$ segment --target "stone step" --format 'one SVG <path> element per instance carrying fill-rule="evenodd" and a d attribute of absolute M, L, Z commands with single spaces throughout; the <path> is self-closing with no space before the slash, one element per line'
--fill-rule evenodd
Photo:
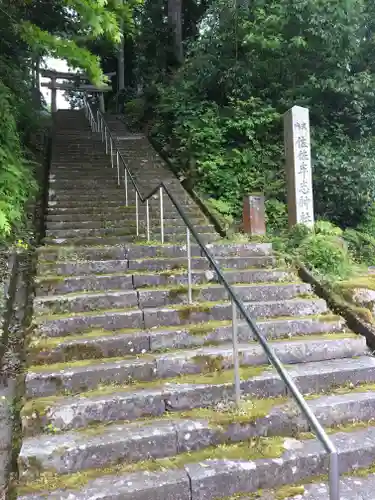
<path fill-rule="evenodd" d="M 136 232 L 136 225 L 128 225 L 124 221 L 121 226 L 112 226 L 106 222 L 102 222 L 102 226 L 98 228 L 84 228 L 62 229 L 47 229 L 46 234 L 47 238 L 82 238 L 88 236 L 95 236 L 100 237 L 116 235 L 134 235 Z M 164 234 L 186 234 L 186 226 L 182 222 L 182 224 L 170 226 L 166 225 L 164 227 Z M 206 224 L 204 225 L 196 225 L 195 228 L 198 234 L 214 232 L 214 225 Z M 157 223 L 152 226 L 150 224 L 150 231 L 151 233 L 160 235 L 160 227 Z"/>
<path fill-rule="evenodd" d="M 91 293 L 87 292 L 65 294 L 38 298 L 34 300 L 34 314 L 38 316 L 49 314 L 79 313 L 81 312 L 133 307 L 148 308 L 163 307 L 167 305 L 188 304 L 188 289 L 186 285 L 173 288 L 134 290 L 112 290 L 108 289 L 104 292 Z M 300 283 L 252 285 L 245 284 L 232 286 L 241 301 L 250 302 L 286 300 L 311 294 L 311 285 Z M 194 286 L 192 292 L 194 302 L 216 302 L 228 300 L 228 294 L 223 286 L 219 284 L 210 284 L 212 285 Z"/>
<path fill-rule="evenodd" d="M 129 269 L 140 271 L 148 271 L 161 272 L 174 271 L 186 268 L 187 264 L 186 258 L 182 257 L 159 258 L 155 258 L 133 259 L 129 260 Z M 221 270 L 232 269 L 236 269 L 240 270 L 252 268 L 266 268 L 272 266 L 275 262 L 275 258 L 271 256 L 258 256 L 256 257 L 229 257 L 217 258 L 216 261 L 221 269 Z M 192 269 L 206 270 L 210 268 L 210 264 L 206 258 L 202 257 L 203 258 L 192 258 Z"/>
<path fill-rule="evenodd" d="M 127 359 L 92 360 L 84 363 L 80 362 L 36 367 L 30 367 L 26 379 L 26 398 L 50 396 L 56 394 L 78 394 L 83 391 L 94 390 L 100 385 L 113 384 L 128 384 L 134 381 L 151 381 L 183 375 L 212 372 L 230 369 L 233 365 L 233 349 L 231 345 L 217 347 L 205 347 L 195 350 L 172 352 L 152 356 L 148 354 Z M 367 351 L 365 338 L 349 334 L 348 337 L 312 339 L 292 340 L 270 344 L 282 363 L 287 364 L 308 363 L 328 360 L 348 358 L 365 355 Z M 261 346 L 254 343 L 251 345 L 239 345 L 240 366 L 249 367 L 268 365 L 268 359 Z"/>
<path fill-rule="evenodd" d="M 94 330 L 86 334 L 81 334 L 77 336 L 49 338 L 37 338 L 36 342 L 29 347 L 33 364 L 58 363 L 62 362 L 98 358 L 105 358 L 126 356 L 162 351 L 169 349 L 181 349 L 194 348 L 206 345 L 218 345 L 232 341 L 232 325 L 230 320 L 225 321 L 188 325 L 181 327 L 165 327 L 161 329 L 108 331 Z M 334 316 L 323 315 L 310 317 L 288 318 L 269 320 L 257 321 L 257 325 L 262 334 L 269 340 L 274 340 L 290 338 L 297 336 L 310 336 L 334 334 L 340 334 L 345 331 L 344 320 Z M 247 324 L 240 322 L 238 326 L 238 340 L 243 343 L 255 340 L 253 334 Z"/>
<path fill-rule="evenodd" d="M 35 291 L 38 297 L 55 295 L 60 295 L 82 291 L 93 292 L 111 290 L 126 290 L 135 288 L 156 287 L 171 287 L 186 286 L 188 282 L 187 271 L 162 274 L 127 274 L 123 273 L 102 275 L 72 276 L 40 277 L 35 280 Z M 294 274 L 286 270 L 251 270 L 245 271 L 229 270 L 223 272 L 226 279 L 230 284 L 241 283 L 274 283 L 291 282 L 296 281 Z M 210 271 L 194 271 L 192 274 L 192 282 L 197 285 L 201 285 L 209 283 L 217 283 L 218 281 L 214 273 Z"/>
<path fill-rule="evenodd" d="M 234 285 L 233 288 L 239 298 L 245 302 L 273 301 L 280 300 L 287 300 L 304 295 L 311 295 L 312 290 L 310 286 L 305 284 L 287 284 L 253 285 L 243 284 L 241 285 Z M 174 288 L 158 289 L 146 289 L 138 291 L 139 306 L 142 308 L 157 307 L 162 307 L 175 304 L 188 304 L 188 287 L 185 285 Z M 215 285 L 195 286 L 191 289 L 194 302 L 215 302 L 228 300 L 228 294 L 225 288 L 221 284 Z"/>
<path fill-rule="evenodd" d="M 72 431 L 55 435 L 40 435 L 26 439 L 23 444 L 18 462 L 20 467 L 21 480 L 31 479 L 47 470 L 56 474 L 67 474 L 95 468 L 102 468 L 121 463 L 129 463 L 174 456 L 230 442 L 234 443 L 258 437 L 290 436 L 310 430 L 307 422 L 293 403 L 283 403 L 280 398 L 275 400 L 274 407 L 270 405 L 267 416 L 253 417 L 260 402 L 256 400 L 242 402 L 243 418 L 237 419 L 234 409 L 206 411 L 207 417 L 194 418 L 194 411 L 189 415 L 181 417 L 177 414 L 172 414 L 170 420 L 159 420 L 142 423 L 112 424 L 98 428 L 87 434 L 80 432 Z M 323 426 L 330 427 L 351 423 L 355 421 L 365 422 L 373 419 L 375 408 L 375 392 L 369 391 L 349 394 L 324 396 L 308 401 L 309 405 Z M 35 459 L 39 465 L 39 470 L 35 470 Z M 214 424 L 220 423 L 220 417 L 223 421 L 220 427 Z"/>
<path fill-rule="evenodd" d="M 37 249 L 37 253 L 40 259 L 45 261 L 68 260 L 85 260 L 89 259 L 98 260 L 129 259 L 152 258 L 157 257 L 161 258 L 170 257 L 186 257 L 187 251 L 186 244 L 181 245 L 173 244 L 147 244 L 141 242 L 134 244 L 77 248 L 77 247 L 62 246 L 58 247 L 54 246 L 50 247 L 46 246 Z M 207 248 L 213 257 L 239 257 L 270 256 L 272 252 L 272 247 L 270 243 L 240 243 L 242 244 L 229 243 L 224 240 L 218 240 L 216 243 L 207 245 Z M 198 245 L 191 244 L 191 256 L 201 256 L 202 252 Z"/>
<path fill-rule="evenodd" d="M 232 316 L 232 305 L 228 302 L 220 303 L 199 303 L 191 305 L 180 305 L 161 308 L 147 308 L 142 311 L 138 309 L 100 311 L 84 313 L 44 316 L 36 317 L 39 333 L 48 337 L 54 337 L 84 332 L 96 328 L 101 328 L 108 331 L 127 328 L 151 328 L 155 327 L 185 325 L 191 323 L 200 323 L 210 321 L 230 320 Z M 291 300 L 247 303 L 246 307 L 250 315 L 256 318 L 272 318 L 288 316 L 296 316 L 319 315 L 327 312 L 327 307 L 325 301 L 320 299 L 293 299 Z"/>
<path fill-rule="evenodd" d="M 47 218 L 46 225 L 49 231 L 60 230 L 83 229 L 99 229 L 105 227 L 115 227 L 130 226 L 135 228 L 136 224 L 134 214 L 128 215 L 122 217 L 115 213 L 114 213 L 112 218 L 104 217 L 98 214 L 98 217 L 94 218 L 90 217 L 90 219 L 76 220 L 73 216 L 70 220 L 54 221 Z M 171 218 L 165 219 L 164 217 L 164 224 L 167 229 L 170 226 L 180 226 L 185 228 L 186 226 L 182 219 L 176 218 Z M 201 217 L 194 217 L 192 220 L 189 216 L 189 219 L 194 226 L 204 224 L 209 225 L 209 223 Z M 149 219 L 151 227 L 160 226 L 160 218 L 155 216 Z"/>
<path fill-rule="evenodd" d="M 58 204 L 55 202 L 50 202 L 48 206 L 48 215 L 55 215 L 72 216 L 76 214 L 85 217 L 85 220 L 90 220 L 90 216 L 103 216 L 107 217 L 107 215 L 132 214 L 135 219 L 136 208 L 134 205 L 116 204 L 99 204 L 95 205 L 91 203 L 87 203 L 81 206 L 79 205 L 67 205 Z M 203 216 L 194 205 L 185 206 L 182 207 L 188 217 L 193 219 L 198 216 Z M 177 210 L 173 205 L 166 207 L 165 208 L 163 213 L 165 218 L 170 218 L 179 217 Z M 154 214 L 159 216 L 160 211 L 158 206 L 150 205 L 150 218 Z M 146 210 L 143 205 L 139 205 L 139 212 L 144 219 L 145 217 Z"/>
<path fill-rule="evenodd" d="M 233 372 L 229 370 L 220 374 L 190 375 L 178 377 L 167 382 L 161 380 L 150 383 L 144 382 L 131 385 L 108 385 L 94 391 L 89 391 L 77 396 L 55 397 L 31 400 L 23 407 L 23 422 L 25 435 L 32 435 L 49 426 L 57 430 L 67 431 L 87 427 L 94 424 L 151 417 L 159 417 L 168 412 L 185 411 L 205 407 L 213 407 L 223 402 L 232 401 L 234 397 Z M 366 384 L 375 382 L 375 359 L 369 356 L 364 356 L 357 358 L 338 359 L 294 365 L 287 370 L 303 394 L 316 394 L 329 391 L 340 386 Z M 241 368 L 241 390 L 244 397 L 272 398 L 286 395 L 286 387 L 276 372 L 269 367 Z"/>
<path fill-rule="evenodd" d="M 123 260 L 94 260 L 60 261 L 52 262 L 39 260 L 38 265 L 38 275 L 53 275 L 62 276 L 75 275 L 80 276 L 90 274 L 104 274 L 121 272 L 134 273 L 139 271 L 158 272 L 170 274 L 169 271 L 178 272 L 187 268 L 187 258 L 180 257 L 176 258 L 171 257 L 169 258 L 154 258 Z M 274 262 L 274 258 L 270 256 L 261 256 L 259 257 L 228 257 L 216 258 L 217 262 L 221 268 L 236 270 L 244 270 L 256 267 L 262 268 L 270 267 Z M 203 257 L 194 257 L 192 260 L 192 270 L 209 270 L 210 265 L 207 259 Z"/>
<path fill-rule="evenodd" d="M 90 261 L 76 261 L 78 262 L 70 261 L 59 261 L 54 264 L 51 262 L 38 261 L 38 276 L 42 275 L 46 277 L 51 276 L 64 276 L 75 275 L 80 276 L 94 274 L 121 273 L 128 272 L 128 260 L 102 260 L 98 261 L 92 260 Z"/>
<path fill-rule="evenodd" d="M 134 290 L 126 290 L 108 291 L 101 293 L 74 293 L 61 296 L 56 295 L 54 296 L 39 298 L 34 301 L 34 315 L 37 316 L 71 313 L 82 313 L 92 311 L 119 309 L 138 307 L 140 302 L 138 292 Z"/>
<path fill-rule="evenodd" d="M 128 235 L 121 235 L 113 236 L 109 235 L 102 237 L 98 236 L 78 238 L 51 238 L 47 237 L 43 239 L 43 244 L 48 245 L 67 245 L 80 246 L 91 245 L 95 246 L 110 245 L 114 245 L 134 242 L 137 238 L 135 235 L 130 236 Z M 166 242 L 181 242 L 186 240 L 186 231 L 179 233 L 177 228 L 176 233 L 166 234 L 165 239 Z M 201 240 L 204 244 L 211 243 L 219 239 L 221 237 L 216 233 L 210 232 L 208 233 L 203 233 L 199 234 Z M 146 242 L 146 235 L 141 233 L 137 239 L 141 239 Z M 160 233 L 151 233 L 151 238 L 153 237 L 160 239 Z"/>
<path fill-rule="evenodd" d="M 355 468 L 353 466 L 353 476 L 349 477 L 343 475 L 340 479 L 340 491 L 341 499 L 354 500 L 372 500 L 375 488 L 375 474 L 368 473 L 360 471 L 358 474 Z M 329 500 L 329 484 L 319 481 L 311 484 L 302 485 L 298 488 L 294 488 L 296 492 L 299 488 L 301 492 L 300 498 L 304 500 Z M 285 500 L 299 500 L 297 493 L 295 496 L 286 498 Z M 303 498 L 301 495 L 303 492 Z"/>
<path fill-rule="evenodd" d="M 66 489 L 47 492 L 50 499 L 73 500 L 85 500 L 89 498 L 121 500 L 215 500 L 227 498 L 239 494 L 245 499 L 244 495 L 268 488 L 277 488 L 283 485 L 292 484 L 317 478 L 328 473 L 329 467 L 328 455 L 318 439 L 297 439 L 281 437 L 277 439 L 263 438 L 261 442 L 265 448 L 269 444 L 274 446 L 274 451 L 262 454 L 253 450 L 251 446 L 235 444 L 224 447 L 211 454 L 216 459 L 202 459 L 199 453 L 186 454 L 186 461 L 176 468 L 163 467 L 163 462 L 157 460 L 153 472 L 124 466 L 122 473 L 113 467 L 111 476 L 107 470 L 96 475 L 89 475 L 80 489 L 72 490 Z M 341 474 L 368 468 L 375 459 L 375 427 L 350 432 L 338 432 L 330 436 L 337 450 Z M 350 494 L 344 497 L 348 499 L 372 499 L 369 493 L 375 481 L 372 476 L 367 480 L 356 478 L 342 478 L 343 490 Z M 326 486 L 320 489 L 314 486 L 318 496 L 306 496 L 310 499 L 318 499 L 325 498 Z M 18 497 L 22 500 L 43 500 L 43 494 L 32 494 Z M 358 491 L 363 491 L 365 496 L 358 496 Z"/>

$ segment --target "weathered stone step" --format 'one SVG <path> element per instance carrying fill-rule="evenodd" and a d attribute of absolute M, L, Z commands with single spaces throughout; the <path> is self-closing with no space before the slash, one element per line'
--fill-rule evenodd
<path fill-rule="evenodd" d="M 296 280 L 294 273 L 288 270 L 276 269 L 249 269 L 229 270 L 223 272 L 227 281 L 231 284 L 238 283 L 283 282 L 287 281 L 291 282 Z M 187 285 L 187 271 L 175 271 L 160 273 L 133 273 L 133 279 L 135 288 Z M 209 270 L 207 271 L 192 271 L 192 282 L 195 284 L 214 283 L 218 281 L 215 273 Z"/>
<path fill-rule="evenodd" d="M 83 291 L 94 292 L 109 290 L 126 290 L 134 288 L 144 288 L 149 286 L 158 287 L 173 287 L 186 286 L 188 282 L 187 271 L 179 271 L 162 274 L 147 274 L 137 273 L 129 274 L 123 273 L 103 275 L 40 277 L 35 280 L 35 290 L 37 296 L 50 296 L 53 294 L 59 295 Z M 291 282 L 296 281 L 294 274 L 287 270 L 250 270 L 246 271 L 228 270 L 223 273 L 230 284 L 239 283 L 274 283 Z M 194 271 L 192 274 L 192 280 L 195 285 L 202 285 L 208 283 L 217 283 L 218 281 L 214 274 L 210 271 Z"/>
<path fill-rule="evenodd" d="M 71 215 L 80 214 L 89 220 L 91 215 L 95 216 L 95 214 L 103 215 L 107 216 L 107 214 L 133 214 L 135 219 L 136 207 L 133 205 L 126 206 L 125 203 L 121 205 L 117 204 L 113 206 L 108 204 L 104 204 L 97 206 L 93 204 L 85 204 L 81 206 L 74 206 L 76 205 L 69 206 L 57 204 L 56 202 L 50 202 L 48 208 L 48 215 Z M 183 206 L 184 211 L 190 219 L 202 215 L 194 205 Z M 166 207 L 163 213 L 165 218 L 170 218 L 179 217 L 177 210 L 174 206 Z M 150 208 L 150 217 L 154 214 L 159 216 L 160 212 L 159 207 L 151 205 Z M 144 206 L 140 204 L 139 209 L 140 216 L 145 219 L 146 210 Z"/>
<path fill-rule="evenodd" d="M 89 236 L 98 236 L 100 237 L 116 235 L 135 235 L 136 231 L 135 225 L 127 225 L 124 221 L 121 226 L 112 227 L 108 222 L 103 222 L 101 227 L 97 228 L 84 228 L 62 229 L 47 229 L 46 234 L 47 238 L 75 238 Z M 183 224 L 170 226 L 166 225 L 164 227 L 164 233 L 173 235 L 182 233 L 186 235 L 186 226 Z M 214 232 L 214 228 L 213 225 L 207 224 L 194 226 L 198 234 L 205 233 Z M 160 235 L 160 227 L 156 224 L 149 229 L 151 233 Z"/>
<path fill-rule="evenodd" d="M 173 306 L 162 308 L 147 308 L 142 311 L 138 309 L 103 311 L 62 315 L 40 316 L 37 320 L 39 332 L 44 335 L 53 337 L 83 332 L 91 329 L 100 328 L 107 330 L 129 328 L 150 328 L 164 326 L 182 325 L 192 323 L 200 323 L 208 321 L 215 321 L 228 320 L 232 318 L 232 305 L 228 302 L 220 303 L 199 303 L 191 305 Z M 287 316 L 302 316 L 322 314 L 327 313 L 327 307 L 325 301 L 320 299 L 293 299 L 290 300 L 247 303 L 246 307 L 250 315 L 257 318 L 272 318 Z"/>
<path fill-rule="evenodd" d="M 33 363 L 38 364 L 55 363 L 85 359 L 119 357 L 139 354 L 147 352 L 164 351 L 168 349 L 181 349 L 192 348 L 211 344 L 216 345 L 231 341 L 232 335 L 232 329 L 231 320 L 219 322 L 212 322 L 195 325 L 188 325 L 181 327 L 166 327 L 162 329 L 140 330 L 125 330 L 110 332 L 96 330 L 76 336 L 38 339 L 35 345 L 30 346 Z M 324 315 L 311 317 L 287 318 L 262 321 L 257 321 L 258 328 L 267 339 L 280 339 L 291 338 L 295 336 L 312 336 L 345 332 L 343 319 L 333 316 Z M 246 323 L 238 323 L 238 336 L 239 342 L 248 342 L 254 340 L 253 334 Z"/>
<path fill-rule="evenodd" d="M 70 430 L 84 428 L 94 424 L 124 420 L 131 420 L 152 416 L 160 416 L 167 412 L 183 411 L 203 407 L 208 407 L 233 400 L 234 396 L 233 375 L 232 370 L 218 374 L 192 375 L 176 378 L 174 382 L 146 382 L 128 386 L 110 386 L 78 396 L 70 397 L 55 397 L 32 400 L 26 404 L 23 410 L 24 432 L 28 435 L 34 434 L 47 426 L 60 430 Z M 367 355 L 354 359 L 340 359 L 295 365 L 287 370 L 303 394 L 317 394 L 324 391 L 329 392 L 334 388 L 350 384 L 356 385 L 375 382 L 375 359 Z M 255 367 L 241 369 L 241 388 L 243 396 L 262 398 L 286 396 L 286 387 L 276 372 L 270 368 Z M 258 374 L 249 376 L 247 370 Z"/>
<path fill-rule="evenodd" d="M 372 500 L 375 489 L 375 474 L 371 473 L 366 474 L 361 472 L 356 475 L 357 471 L 353 467 L 353 472 L 354 476 L 348 477 L 343 475 L 340 479 L 340 498 L 344 500 Z M 317 481 L 316 483 L 301 485 L 300 488 L 301 493 L 285 499 L 286 500 L 299 500 L 299 498 L 305 500 L 329 500 L 329 484 L 320 481 Z M 298 487 L 294 489 L 297 491 Z"/>
<path fill-rule="evenodd" d="M 220 347 L 206 347 L 196 350 L 173 352 L 153 356 L 145 355 L 137 359 L 133 357 L 125 360 L 121 359 L 100 361 L 96 360 L 85 362 L 83 366 L 80 362 L 30 368 L 26 378 L 26 394 L 27 398 L 49 396 L 62 393 L 79 394 L 79 392 L 96 389 L 100 384 L 124 384 L 135 381 L 149 381 L 182 375 L 203 373 L 232 368 L 233 364 L 233 350 L 230 345 Z M 336 359 L 348 358 L 367 354 L 366 338 L 350 335 L 346 339 L 340 335 L 339 339 L 331 338 L 293 340 L 274 343 L 272 347 L 283 364 L 305 363 Z M 250 345 L 239 345 L 240 366 L 252 366 L 268 365 L 268 360 L 261 346 L 254 343 Z"/>
<path fill-rule="evenodd" d="M 128 260 L 101 260 L 97 261 L 93 260 L 83 261 L 76 261 L 78 262 L 70 261 L 59 261 L 54 264 L 51 262 L 38 261 L 38 275 L 42 275 L 46 276 L 50 275 L 55 276 L 62 276 L 75 275 L 80 276 L 93 274 L 120 273 L 128 271 Z"/>
<path fill-rule="evenodd" d="M 51 246 L 53 247 L 44 246 L 36 250 L 40 260 L 48 261 L 65 260 L 88 260 L 86 259 L 101 260 L 128 259 L 177 257 L 186 257 L 187 253 L 186 243 L 182 245 L 172 244 L 158 244 L 143 242 L 136 244 L 117 245 L 107 246 L 87 247 Z M 228 243 L 224 240 L 220 240 L 212 244 L 208 244 L 207 247 L 213 257 L 245 257 L 270 256 L 272 252 L 272 247 L 270 243 L 250 243 L 236 244 Z M 202 252 L 199 246 L 193 243 L 191 246 L 191 252 L 192 256 L 201 256 Z"/>
<path fill-rule="evenodd" d="M 162 461 L 157 472 L 147 470 L 129 473 L 130 467 L 124 468 L 122 474 L 114 469 L 112 475 L 108 475 L 108 469 L 98 477 L 93 474 L 87 478 L 86 485 L 76 490 L 49 491 L 47 497 L 58 500 L 85 500 L 89 498 L 99 498 L 109 500 L 215 500 L 228 498 L 232 495 L 254 493 L 261 489 L 277 487 L 319 477 L 328 473 L 329 467 L 328 456 L 318 439 L 297 440 L 286 437 L 273 440 L 267 439 L 260 440 L 264 447 L 269 443 L 274 445 L 274 451 L 261 458 L 262 454 L 253 450 L 251 446 L 235 444 L 212 453 L 213 459 L 203 460 L 199 453 L 186 455 L 186 459 L 177 470 L 164 467 Z M 341 474 L 371 466 L 375 457 L 375 427 L 348 432 L 337 432 L 330 437 L 337 448 Z M 373 498 L 367 495 L 375 482 L 372 476 L 364 486 L 361 479 L 354 479 L 343 478 L 344 487 L 350 494 L 344 498 L 355 500 Z M 318 496 L 306 496 L 310 500 L 322 499 L 327 491 L 325 487 L 320 490 L 315 486 Z M 43 495 L 31 494 L 20 498 L 20 500 L 43 500 Z M 358 491 L 363 491 L 365 496 L 358 496 Z"/>
<path fill-rule="evenodd" d="M 125 235 L 120 235 L 114 236 L 110 235 L 101 237 L 100 236 L 79 238 L 44 238 L 43 243 L 46 245 L 71 245 L 75 246 L 94 245 L 115 245 L 128 242 L 133 242 L 138 238 L 136 238 L 135 234 L 131 236 Z M 177 227 L 176 233 L 168 234 L 165 235 L 165 242 L 181 242 L 186 240 L 186 231 L 179 233 Z M 217 233 L 212 232 L 208 233 L 202 233 L 199 235 L 203 243 L 211 243 L 219 239 L 220 237 Z M 138 239 L 143 238 L 146 240 L 145 234 L 140 234 Z M 160 237 L 158 233 L 151 233 L 151 236 Z"/>
<path fill-rule="evenodd" d="M 102 468 L 122 462 L 129 463 L 172 456 L 226 443 L 235 443 L 256 437 L 293 436 L 298 432 L 306 432 L 310 430 L 306 420 L 293 403 L 283 403 L 280 397 L 267 405 L 267 412 L 262 411 L 262 401 L 255 400 L 242 402 L 242 418 L 236 418 L 236 412 L 230 408 L 223 411 L 219 409 L 203 412 L 201 418 L 194 418 L 194 414 L 199 413 L 193 411 L 179 418 L 179 414 L 172 414 L 170 420 L 157 420 L 149 423 L 113 424 L 103 427 L 93 428 L 91 432 L 68 432 L 55 435 L 40 435 L 26 439 L 23 444 L 18 462 L 20 467 L 21 479 L 32 479 L 46 470 L 59 474 L 66 474 L 94 468 Z M 323 396 L 307 402 L 323 426 L 330 427 L 358 421 L 365 422 L 372 420 L 375 409 L 375 392 L 368 391 L 349 394 Z M 35 461 L 39 464 L 39 469 L 35 471 Z"/>
<path fill-rule="evenodd" d="M 169 258 L 157 258 L 122 260 L 94 260 L 60 261 L 54 262 L 38 260 L 38 275 L 71 275 L 102 274 L 126 271 L 132 273 L 139 271 L 143 271 L 167 273 L 173 271 L 177 272 L 187 268 L 187 259 L 182 257 L 176 258 L 171 257 Z M 216 259 L 218 263 L 222 268 L 229 269 L 244 270 L 249 268 L 258 267 L 260 268 L 269 266 L 274 262 L 274 258 L 269 256 L 262 256 L 258 257 L 225 257 Z M 192 268 L 195 270 L 209 270 L 210 265 L 207 259 L 202 257 L 194 257 L 192 260 Z"/>
<path fill-rule="evenodd" d="M 113 309 L 121 309 L 133 307 L 138 307 L 140 302 L 138 292 L 134 290 L 118 290 L 108 291 L 101 293 L 90 293 L 86 292 L 76 293 L 60 296 L 56 295 L 48 297 L 39 298 L 34 301 L 34 315 L 38 316 L 71 313 L 77 313 Z"/>
<path fill-rule="evenodd" d="M 47 219 L 47 227 L 49 231 L 60 230 L 83 229 L 99 229 L 105 227 L 124 227 L 122 226 L 131 227 L 136 227 L 135 219 L 133 214 L 122 217 L 115 213 L 114 213 L 112 218 L 108 218 L 101 215 L 95 218 L 94 217 L 86 218 L 83 220 L 78 220 L 73 217 L 69 220 L 56 221 Z M 164 218 L 164 224 L 166 229 L 169 226 L 180 226 L 186 228 L 186 226 L 182 219 L 174 218 Z M 194 217 L 193 219 L 189 217 L 189 219 L 194 226 L 203 224 L 210 225 L 202 216 L 200 217 Z M 155 216 L 150 219 L 150 225 L 153 227 L 160 225 L 160 218 Z"/>
<path fill-rule="evenodd" d="M 129 269 L 140 271 L 150 271 L 163 272 L 179 270 L 187 267 L 187 262 L 186 257 L 180 257 L 158 258 L 129 259 Z M 275 258 L 272 256 L 264 256 L 247 257 L 229 257 L 217 258 L 216 261 L 222 270 L 229 269 L 238 269 L 240 270 L 257 267 L 261 268 L 269 267 L 275 263 Z M 202 257 L 203 258 L 192 258 L 192 268 L 195 270 L 207 270 L 210 268 L 210 264 L 206 258 Z"/>
<path fill-rule="evenodd" d="M 308 294 L 310 295 L 312 291 L 310 286 L 305 284 L 287 284 L 253 285 L 244 284 L 240 285 L 234 285 L 233 287 L 238 297 L 245 302 L 273 301 L 280 300 L 289 300 L 298 296 Z M 188 303 L 188 287 L 185 285 L 173 288 L 148 290 L 150 289 L 138 290 L 139 305 L 141 308 L 158 307 L 163 307 L 168 305 Z M 221 284 L 216 285 L 196 286 L 192 287 L 192 294 L 194 302 L 212 302 L 228 300 L 228 294 L 225 288 Z"/>
<path fill-rule="evenodd" d="M 114 290 L 108 289 L 104 292 L 90 293 L 86 291 L 79 293 L 74 293 L 37 298 L 34 302 L 34 312 L 37 316 L 49 314 L 62 314 L 70 312 L 75 313 L 108 309 L 124 308 L 138 306 L 142 309 L 147 308 L 163 307 L 167 305 L 188 304 L 188 289 L 185 285 L 174 288 L 134 290 Z M 302 283 L 250 285 L 234 285 L 234 289 L 240 299 L 244 302 L 289 300 L 302 295 L 311 295 L 311 286 Z M 217 284 L 197 286 L 192 287 L 192 294 L 195 302 L 216 302 L 228 300 L 228 295 L 223 285 Z"/>

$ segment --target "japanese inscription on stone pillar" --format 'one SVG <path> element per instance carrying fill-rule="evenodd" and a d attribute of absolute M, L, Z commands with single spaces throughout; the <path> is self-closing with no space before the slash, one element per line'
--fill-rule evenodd
<path fill-rule="evenodd" d="M 311 226 L 314 224 L 313 194 L 312 185 L 311 156 L 309 114 L 309 110 L 306 108 L 295 106 L 284 114 L 284 136 L 286 160 L 286 170 L 288 193 L 288 210 L 289 228 L 299 223 Z"/>

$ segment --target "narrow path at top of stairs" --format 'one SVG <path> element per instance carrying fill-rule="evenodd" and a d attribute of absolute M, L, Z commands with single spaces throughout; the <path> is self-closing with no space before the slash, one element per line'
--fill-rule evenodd
<path fill-rule="evenodd" d="M 223 287 L 218 283 L 197 245 L 192 245 L 194 305 L 187 304 L 186 230 L 173 205 L 165 200 L 165 245 L 160 245 L 159 198 L 151 199 L 152 240 L 148 245 L 135 237 L 135 197 L 129 191 L 129 206 L 125 206 L 124 185 L 117 186 L 117 177 L 98 134 L 91 132 L 82 112 L 60 111 L 56 114 L 45 242 L 38 250 L 38 272 L 35 285 L 34 317 L 36 326 L 30 345 L 23 423 L 24 439 L 19 461 L 20 474 L 19 497 L 25 500 L 44 498 L 60 499 L 205 500 L 228 498 L 232 495 L 266 489 L 275 491 L 280 487 L 310 480 L 327 472 L 327 456 L 287 394 L 286 389 L 246 325 L 240 320 L 239 330 L 242 402 L 239 409 L 234 407 L 231 306 Z M 325 302 L 314 295 L 309 285 L 302 283 L 290 268 L 278 267 L 270 244 L 223 242 L 171 173 L 164 166 L 145 138 L 131 135 L 115 117 L 107 119 L 119 139 L 121 151 L 145 194 L 164 178 L 235 289 L 324 426 L 329 428 L 339 452 L 341 473 L 368 468 L 375 459 L 375 361 L 368 351 L 364 339 L 350 332 L 341 318 L 330 313 Z"/>

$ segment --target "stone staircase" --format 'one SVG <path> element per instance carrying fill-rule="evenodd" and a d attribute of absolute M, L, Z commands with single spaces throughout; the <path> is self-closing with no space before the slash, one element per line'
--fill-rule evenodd
<path fill-rule="evenodd" d="M 231 333 L 231 305 L 197 245 L 192 244 L 194 305 L 187 305 L 186 230 L 172 203 L 164 199 L 166 244 L 160 245 L 160 219 L 158 195 L 150 201 L 151 243 L 135 236 L 134 192 L 129 192 L 130 206 L 124 206 L 124 186 L 117 187 L 117 175 L 97 133 L 92 135 L 82 112 L 60 111 L 56 114 L 45 242 L 39 249 L 34 308 L 36 328 L 30 342 L 23 414 L 24 441 L 19 459 L 19 497 L 25 500 L 48 499 L 203 500 L 236 498 L 261 499 L 305 498 L 310 500 L 328 498 L 325 475 L 328 469 L 327 455 L 288 396 L 286 389 L 244 322 L 239 324 L 242 402 L 239 409 L 234 407 Z M 121 142 L 121 150 L 144 194 L 164 179 L 175 195 L 257 323 L 338 447 L 341 473 L 351 472 L 352 477 L 342 477 L 342 498 L 373 499 L 375 482 L 371 467 L 375 459 L 375 361 L 366 348 L 365 340 L 348 331 L 343 320 L 329 312 L 324 301 L 314 296 L 309 285 L 300 282 L 291 268 L 278 267 L 270 244 L 223 242 L 174 177 L 168 172 L 145 138 L 129 135 L 118 120 L 108 116 L 108 123 Z M 143 235 L 145 207 L 140 208 Z"/>

